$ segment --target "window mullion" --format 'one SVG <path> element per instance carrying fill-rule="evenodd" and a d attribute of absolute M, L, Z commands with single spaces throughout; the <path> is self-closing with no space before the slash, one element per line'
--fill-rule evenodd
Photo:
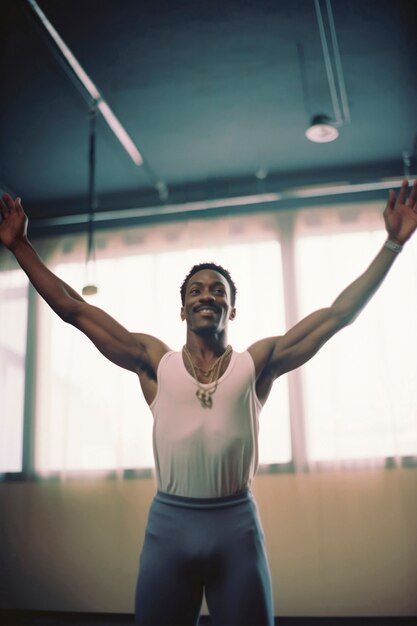
<path fill-rule="evenodd" d="M 37 326 L 37 294 L 33 286 L 29 283 L 28 292 L 28 314 L 25 369 L 25 386 L 24 409 L 23 442 L 22 468 L 23 474 L 26 478 L 30 478 L 35 474 L 34 461 L 35 439 L 35 408 L 36 374 Z"/>
<path fill-rule="evenodd" d="M 296 285 L 297 278 L 295 264 L 295 237 L 294 233 L 295 217 L 294 213 L 281 213 L 277 218 L 281 235 L 281 246 L 283 277 L 284 301 L 286 326 L 287 330 L 299 321 L 299 311 Z M 297 473 L 308 470 L 305 420 L 305 409 L 303 393 L 301 369 L 296 369 L 288 374 L 288 385 L 292 456 L 294 469 Z"/>

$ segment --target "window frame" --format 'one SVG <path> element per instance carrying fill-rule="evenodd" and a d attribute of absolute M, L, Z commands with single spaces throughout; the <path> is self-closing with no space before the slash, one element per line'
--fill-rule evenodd
<path fill-rule="evenodd" d="M 38 294 L 30 284 L 28 292 L 28 316 L 25 383 L 22 472 L 0 472 L 0 481 L 7 482 L 40 480 L 45 481 L 61 480 L 61 472 L 51 472 L 46 476 L 37 473 L 34 467 L 34 439 L 35 435 L 34 422 L 34 410 L 36 395 L 36 375 L 35 368 L 38 348 L 36 331 Z M 309 472 L 314 471 L 332 471 L 332 462 L 316 463 L 313 471 L 306 459 L 305 416 L 302 387 L 302 377 L 298 369 L 288 374 L 288 389 L 290 408 L 290 419 L 292 458 L 289 462 L 264 464 L 259 466 L 258 474 L 271 474 Z M 296 239 L 295 228 L 298 212 L 290 211 L 279 211 L 274 214 L 268 210 L 268 215 L 273 214 L 276 224 L 276 235 L 280 242 L 282 259 L 284 302 L 287 329 L 298 321 L 298 307 L 295 284 L 296 275 L 295 264 L 295 249 Z M 87 470 L 67 471 L 64 476 L 69 479 L 99 477 L 103 479 L 150 479 L 154 477 L 154 468 L 145 469 L 101 470 Z M 398 457 L 389 456 L 381 460 L 382 466 L 389 470 L 396 468 L 417 468 L 417 454 Z M 296 430 L 298 436 L 293 435 Z M 344 232 L 350 232 L 347 228 Z"/>

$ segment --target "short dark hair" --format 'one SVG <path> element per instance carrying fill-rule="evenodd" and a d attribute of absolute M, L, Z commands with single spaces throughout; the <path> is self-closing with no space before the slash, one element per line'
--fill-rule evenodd
<path fill-rule="evenodd" d="M 180 289 L 182 306 L 185 304 L 185 296 L 188 280 L 195 274 L 200 271 L 205 270 L 212 270 L 217 272 L 223 276 L 227 281 L 229 285 L 231 294 L 231 305 L 234 306 L 236 298 L 237 288 L 228 270 L 224 268 L 220 265 L 210 262 L 205 262 L 198 264 L 194 265 L 184 279 Z"/>

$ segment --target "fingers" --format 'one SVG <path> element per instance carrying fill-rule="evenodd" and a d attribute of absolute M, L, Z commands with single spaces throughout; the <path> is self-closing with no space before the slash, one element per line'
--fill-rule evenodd
<path fill-rule="evenodd" d="M 407 203 L 413 210 L 417 210 L 417 180 L 415 180 Z"/>
<path fill-rule="evenodd" d="M 13 211 L 14 209 L 14 202 L 12 197 L 8 193 L 4 193 L 2 198 L 7 214 Z"/>
<path fill-rule="evenodd" d="M 405 200 L 408 188 L 408 180 L 406 179 L 405 178 L 402 182 L 400 190 L 398 197 L 398 203 L 403 204 L 405 203 Z"/>
<path fill-rule="evenodd" d="M 15 201 L 9 193 L 4 193 L 2 198 L 0 200 L 0 212 L 3 219 L 7 217 L 15 211 L 19 213 L 23 212 L 20 196 Z"/>
<path fill-rule="evenodd" d="M 392 190 L 389 191 L 389 195 L 387 203 L 387 208 L 393 210 L 396 205 L 407 205 L 417 212 L 417 180 L 414 181 L 412 188 L 407 201 L 407 196 L 409 185 L 408 180 L 404 179 L 402 182 L 400 190 L 397 199 L 394 191 Z"/>
<path fill-rule="evenodd" d="M 2 219 L 5 219 L 9 214 L 9 210 L 8 206 L 4 200 L 4 195 L 2 200 L 1 198 L 0 201 L 0 212 Z"/>
<path fill-rule="evenodd" d="M 393 210 L 395 206 L 396 199 L 396 195 L 394 191 L 395 190 L 390 189 L 387 203 L 387 209 Z"/>

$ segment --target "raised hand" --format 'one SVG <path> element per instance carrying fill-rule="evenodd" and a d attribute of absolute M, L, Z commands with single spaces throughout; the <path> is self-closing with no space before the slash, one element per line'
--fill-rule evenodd
<path fill-rule="evenodd" d="M 0 240 L 5 246 L 11 250 L 21 241 L 26 238 L 27 227 L 28 219 L 22 207 L 21 200 L 20 198 L 13 199 L 11 195 L 6 192 L 0 200 L 0 212 L 1 216 L 0 229 Z"/>
<path fill-rule="evenodd" d="M 417 228 L 417 179 L 414 183 L 408 195 L 408 181 L 404 180 L 397 198 L 394 191 L 390 190 L 387 204 L 384 213 L 384 218 L 387 231 L 389 238 L 401 244 L 405 243 L 411 236 Z"/>

